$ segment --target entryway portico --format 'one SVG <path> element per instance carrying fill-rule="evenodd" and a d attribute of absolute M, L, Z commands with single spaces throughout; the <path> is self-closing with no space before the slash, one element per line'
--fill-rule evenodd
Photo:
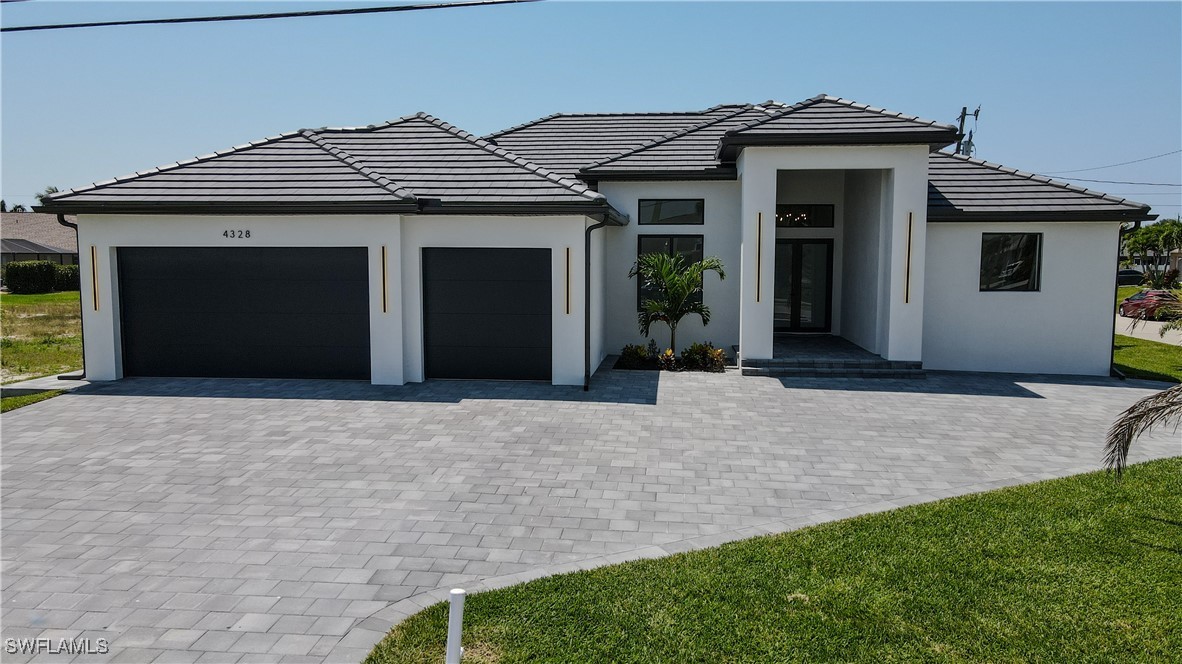
<path fill-rule="evenodd" d="M 742 267 L 740 279 L 741 309 L 739 350 L 742 361 L 779 359 L 788 348 L 802 348 L 779 343 L 797 334 L 830 334 L 884 360 L 919 364 L 922 349 L 923 263 L 926 222 L 928 144 L 917 145 L 747 146 L 737 157 L 741 193 Z"/>

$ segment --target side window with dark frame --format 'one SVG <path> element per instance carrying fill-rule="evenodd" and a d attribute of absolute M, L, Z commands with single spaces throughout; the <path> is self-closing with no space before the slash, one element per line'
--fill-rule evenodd
<path fill-rule="evenodd" d="M 638 247 L 637 256 L 653 253 L 664 253 L 683 256 L 687 262 L 698 262 L 704 257 L 704 235 L 639 235 L 638 240 Z M 641 279 L 637 276 L 637 310 L 641 310 L 641 302 L 649 297 L 650 290 L 644 287 Z"/>
<path fill-rule="evenodd" d="M 1041 287 L 1041 265 L 1042 233 L 982 233 L 980 273 L 980 291 L 1039 291 Z"/>
<path fill-rule="evenodd" d="M 638 225 L 704 225 L 704 199 L 639 199 L 638 204 Z"/>

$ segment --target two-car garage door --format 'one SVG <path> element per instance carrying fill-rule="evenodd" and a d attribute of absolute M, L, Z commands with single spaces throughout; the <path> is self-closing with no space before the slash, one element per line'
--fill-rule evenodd
<path fill-rule="evenodd" d="M 118 249 L 120 308 L 124 375 L 139 376 L 368 379 L 370 375 L 370 351 L 367 248 L 352 247 L 289 248 L 285 247 L 218 248 L 172 247 L 126 247 Z"/>
<path fill-rule="evenodd" d="M 334 247 L 299 248 L 283 247 L 126 247 L 118 249 L 119 297 L 124 375 L 151 376 L 368 379 L 370 375 L 369 287 L 367 249 Z M 551 257 L 549 249 L 423 248 L 422 253 L 423 301 L 423 349 L 426 378 L 551 379 Z"/>

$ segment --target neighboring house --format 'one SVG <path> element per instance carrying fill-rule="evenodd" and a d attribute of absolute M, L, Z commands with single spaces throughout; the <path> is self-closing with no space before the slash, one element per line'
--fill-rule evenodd
<path fill-rule="evenodd" d="M 2 212 L 0 216 L 0 265 L 15 261 L 46 260 L 62 264 L 78 264 L 78 257 L 76 235 L 74 230 L 59 223 L 56 215 L 30 212 Z"/>
<path fill-rule="evenodd" d="M 77 214 L 82 247 L 86 372 L 95 381 L 134 375 L 358 378 L 389 385 L 439 378 L 539 379 L 573 385 L 625 343 L 644 343 L 637 330 L 638 284 L 626 276 L 638 253 L 665 251 L 721 257 L 729 277 L 708 276 L 703 297 L 715 315 L 708 328 L 691 319 L 678 328 L 680 343 L 708 340 L 749 360 L 772 359 L 780 334 L 836 334 L 885 359 L 923 363 L 924 368 L 1102 375 L 1109 372 L 1112 325 L 1112 285 L 1120 223 L 1153 218 L 1147 206 L 943 151 L 959 138 L 955 127 L 822 95 L 792 106 L 778 103 L 724 105 L 688 113 L 556 114 L 479 139 L 424 113 L 369 127 L 302 130 L 52 196 L 40 211 Z"/>

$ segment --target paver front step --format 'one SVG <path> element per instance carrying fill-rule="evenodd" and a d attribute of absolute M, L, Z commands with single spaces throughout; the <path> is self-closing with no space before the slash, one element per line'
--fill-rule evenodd
<path fill-rule="evenodd" d="M 859 378 L 896 378 L 917 379 L 926 378 L 926 373 L 922 369 L 914 368 L 870 367 L 871 368 L 811 367 L 757 367 L 743 366 L 742 375 L 747 376 L 790 377 Z"/>
<path fill-rule="evenodd" d="M 852 369 L 867 368 L 884 368 L 910 370 L 922 368 L 922 363 L 915 361 L 901 361 L 831 358 L 819 358 L 799 359 L 786 358 L 782 359 L 743 359 L 743 366 L 753 368 L 848 368 Z"/>

